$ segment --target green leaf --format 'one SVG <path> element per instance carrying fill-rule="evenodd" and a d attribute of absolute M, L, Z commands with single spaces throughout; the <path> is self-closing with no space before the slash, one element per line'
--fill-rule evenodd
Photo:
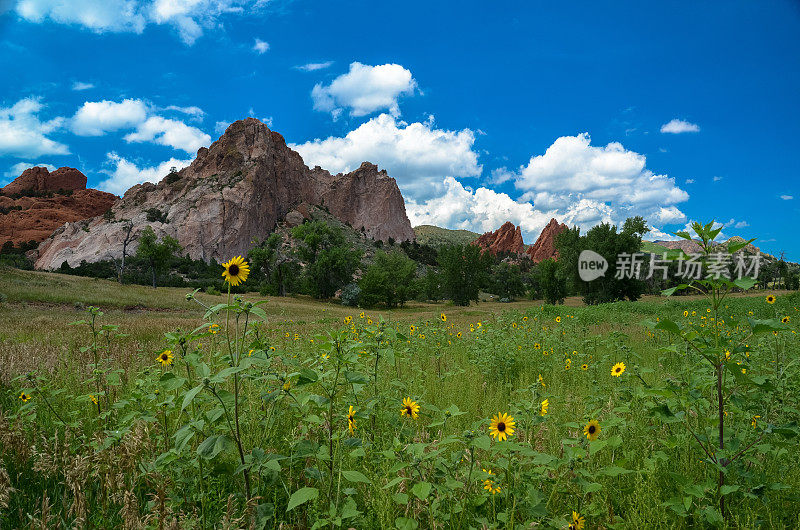
<path fill-rule="evenodd" d="M 185 393 L 181 408 L 181 413 L 188 407 L 199 392 L 203 390 L 204 386 L 205 385 L 201 384 Z"/>
<path fill-rule="evenodd" d="M 607 475 L 605 476 L 615 477 L 624 474 L 631 473 L 632 470 L 627 469 L 614 465 L 610 465 L 612 466 L 607 466 L 599 470 L 597 474 Z"/>
<path fill-rule="evenodd" d="M 747 277 L 744 277 L 733 280 L 733 284 L 742 289 L 747 290 L 755 286 L 757 282 L 756 278 Z"/>
<path fill-rule="evenodd" d="M 418 482 L 411 488 L 411 493 L 421 500 L 427 498 L 430 493 L 432 487 L 430 483 L 426 482 Z"/>
<path fill-rule="evenodd" d="M 724 496 L 739 490 L 741 486 L 737 485 L 723 485 L 720 489 L 720 493 Z"/>
<path fill-rule="evenodd" d="M 755 237 L 747 241 L 737 242 L 728 242 L 728 253 L 732 254 L 741 249 L 745 247 L 754 241 L 755 241 Z"/>
<path fill-rule="evenodd" d="M 604 440 L 599 440 L 590 444 L 590 455 L 593 455 L 606 446 L 608 442 Z"/>
<path fill-rule="evenodd" d="M 225 435 L 216 435 L 209 437 L 200 444 L 197 449 L 197 452 L 200 457 L 207 460 L 211 460 L 228 447 L 232 443 Z"/>
<path fill-rule="evenodd" d="M 318 488 L 304 487 L 293 493 L 289 501 L 286 511 L 288 512 L 297 507 L 305 503 L 318 497 L 319 493 Z"/>
<path fill-rule="evenodd" d="M 486 450 L 489 450 L 490 446 L 490 438 L 486 435 L 482 435 L 484 436 L 479 436 L 474 439 L 473 444 L 475 448 Z"/>
<path fill-rule="evenodd" d="M 680 334 L 680 329 L 676 323 L 668 319 L 664 319 L 655 324 L 655 329 L 662 329 L 674 334 Z"/>
<path fill-rule="evenodd" d="M 347 471 L 342 471 L 342 475 L 350 482 L 358 482 L 360 483 L 371 484 L 372 481 L 365 476 L 365 475 L 360 472 L 356 471 L 346 470 Z"/>
<path fill-rule="evenodd" d="M 664 296 L 672 296 L 676 291 L 684 289 L 688 287 L 688 285 L 686 284 L 681 284 L 679 285 L 668 289 L 662 290 L 661 294 Z"/>

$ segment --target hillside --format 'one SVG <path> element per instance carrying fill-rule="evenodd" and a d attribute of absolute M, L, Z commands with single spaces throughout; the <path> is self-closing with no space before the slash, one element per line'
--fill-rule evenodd
<path fill-rule="evenodd" d="M 451 244 L 469 244 L 479 238 L 481 234 L 466 230 L 453 230 L 430 225 L 420 225 L 413 228 L 417 242 L 421 244 L 425 244 L 436 247 Z"/>

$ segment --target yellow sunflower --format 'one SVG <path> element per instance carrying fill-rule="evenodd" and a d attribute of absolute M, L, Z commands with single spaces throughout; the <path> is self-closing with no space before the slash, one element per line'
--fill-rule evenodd
<path fill-rule="evenodd" d="M 773 295 L 768 295 L 766 298 L 766 302 L 769 304 L 774 304 L 776 300 L 776 297 Z"/>
<path fill-rule="evenodd" d="M 165 350 L 157 356 L 156 361 L 160 363 L 162 367 L 166 367 L 172 364 L 174 358 L 171 350 Z"/>
<path fill-rule="evenodd" d="M 683 312 L 683 316 L 685 317 L 688 317 L 689 313 L 688 310 L 686 310 Z"/>
<path fill-rule="evenodd" d="M 359 315 L 359 316 L 361 319 L 365 318 L 365 312 L 362 311 Z"/>
<path fill-rule="evenodd" d="M 595 441 L 598 437 L 601 431 L 601 427 L 598 421 L 593 419 L 594 420 L 590 420 L 584 428 L 584 433 L 589 441 Z"/>
<path fill-rule="evenodd" d="M 537 342 L 535 343 L 534 344 L 534 349 L 541 349 L 541 344 Z"/>
<path fill-rule="evenodd" d="M 410 332 L 412 336 L 414 335 L 416 331 L 416 327 L 414 325 L 410 325 L 409 328 Z"/>
<path fill-rule="evenodd" d="M 30 395 L 25 393 L 26 392 L 21 392 L 19 399 L 23 401 L 23 403 L 27 403 L 31 398 L 31 396 Z"/>
<path fill-rule="evenodd" d="M 541 407 L 540 414 L 541 416 L 545 416 L 548 412 L 549 405 L 549 401 L 550 400 L 546 399 L 545 400 L 541 402 Z"/>
<path fill-rule="evenodd" d="M 495 484 L 491 477 L 489 477 L 483 481 L 484 489 L 493 495 L 501 491 L 500 487 L 495 485 Z M 483 471 L 489 475 L 494 475 L 491 470 L 483 469 Z"/>
<path fill-rule="evenodd" d="M 409 397 L 403 398 L 402 406 L 400 411 L 400 415 L 409 417 L 415 420 L 418 419 L 418 414 L 420 407 L 418 403 L 414 401 Z"/>
<path fill-rule="evenodd" d="M 788 316 L 784 316 L 781 320 L 782 323 L 786 324 L 790 321 L 790 317 Z"/>
<path fill-rule="evenodd" d="M 491 423 L 489 429 L 491 437 L 492 436 L 499 441 L 504 441 L 509 436 L 513 436 L 515 429 L 515 422 L 513 417 L 505 413 L 499 413 L 491 419 Z"/>
<path fill-rule="evenodd" d="M 624 373 L 626 366 L 623 362 L 618 362 L 612 367 L 611 371 L 611 375 L 615 377 L 620 377 L 622 373 Z"/>
<path fill-rule="evenodd" d="M 229 262 L 223 263 L 224 270 L 222 274 L 226 282 L 233 286 L 237 286 L 241 283 L 245 282 L 248 276 L 250 271 L 248 263 L 240 256 L 232 258 Z"/>
<path fill-rule="evenodd" d="M 447 316 L 443 313 L 441 313 L 440 316 L 440 318 L 442 322 L 446 322 L 447 320 Z"/>
<path fill-rule="evenodd" d="M 561 322 L 561 317 L 559 316 L 558 315 L 555 319 L 556 322 L 559 323 Z"/>
<path fill-rule="evenodd" d="M 209 326 L 209 332 L 212 334 L 216 334 L 220 331 L 220 327 L 218 324 L 214 323 Z"/>
<path fill-rule="evenodd" d="M 581 365 L 581 370 L 585 371 L 588 370 L 588 364 L 585 363 Z"/>
<path fill-rule="evenodd" d="M 348 421 L 348 429 L 351 435 L 355 433 L 356 427 L 356 422 L 355 418 L 356 410 L 350 405 L 347 417 Z"/>
<path fill-rule="evenodd" d="M 456 336 L 458 337 L 456 338 L 461 338 L 462 336 L 462 332 L 459 331 Z"/>
<path fill-rule="evenodd" d="M 584 517 L 577 512 L 573 511 L 572 514 L 572 521 L 568 527 L 569 530 L 583 530 L 585 525 L 585 521 Z"/>

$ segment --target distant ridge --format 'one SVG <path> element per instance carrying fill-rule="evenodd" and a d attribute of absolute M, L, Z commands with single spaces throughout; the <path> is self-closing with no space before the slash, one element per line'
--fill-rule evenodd
<path fill-rule="evenodd" d="M 481 234 L 466 230 L 453 230 L 430 225 L 420 225 L 413 228 L 418 243 L 425 244 L 436 247 L 451 244 L 469 244 L 476 240 Z"/>

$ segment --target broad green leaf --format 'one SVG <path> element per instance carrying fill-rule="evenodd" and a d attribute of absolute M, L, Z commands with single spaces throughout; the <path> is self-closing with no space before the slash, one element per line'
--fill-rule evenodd
<path fill-rule="evenodd" d="M 413 494 L 418 498 L 422 500 L 428 497 L 430 493 L 432 487 L 430 483 L 426 482 L 418 482 L 412 487 L 411 492 Z"/>
<path fill-rule="evenodd" d="M 365 475 L 357 471 L 347 470 L 342 472 L 342 474 L 348 481 L 362 483 L 371 484 L 372 481 L 365 476 Z"/>
<path fill-rule="evenodd" d="M 205 385 L 201 384 L 185 393 L 181 408 L 181 412 L 185 410 L 192 402 L 199 392 L 203 390 L 204 386 Z"/>
<path fill-rule="evenodd" d="M 293 493 L 289 501 L 286 511 L 288 512 L 297 507 L 309 501 L 317 498 L 319 494 L 318 488 L 304 487 Z"/>

